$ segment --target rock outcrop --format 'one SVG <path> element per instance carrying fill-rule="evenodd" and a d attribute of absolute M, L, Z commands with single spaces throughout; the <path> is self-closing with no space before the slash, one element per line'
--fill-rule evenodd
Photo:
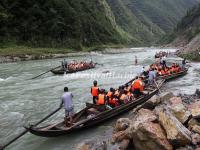
<path fill-rule="evenodd" d="M 127 149 L 128 145 L 133 145 L 134 149 L 141 150 L 146 149 L 150 150 L 161 149 L 171 150 L 172 149 L 198 149 L 200 144 L 200 121 L 199 117 L 200 115 L 200 111 L 197 109 L 200 108 L 200 104 L 198 101 L 193 104 L 189 104 L 184 102 L 181 97 L 177 97 L 173 95 L 173 93 L 167 92 L 162 94 L 159 96 L 154 96 L 145 103 L 139 106 L 132 111 L 130 119 L 119 119 L 116 124 L 116 131 L 113 135 L 113 143 L 117 143 L 125 146 L 121 149 Z M 129 125 L 123 126 L 124 123 Z M 125 142 L 127 144 L 121 144 Z"/>
<path fill-rule="evenodd" d="M 179 120 L 174 116 L 172 114 L 168 109 L 164 109 L 161 111 L 157 112 L 157 113 L 159 117 L 159 121 L 162 126 L 165 130 L 167 135 L 167 138 L 175 147 L 180 146 L 184 146 L 191 143 L 191 132 L 179 122 Z"/>

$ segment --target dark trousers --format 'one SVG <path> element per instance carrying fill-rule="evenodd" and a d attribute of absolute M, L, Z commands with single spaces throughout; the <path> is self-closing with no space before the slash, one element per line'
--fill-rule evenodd
<path fill-rule="evenodd" d="M 93 104 L 96 104 L 96 100 L 99 98 L 97 96 L 93 96 Z"/>
<path fill-rule="evenodd" d="M 134 89 L 133 93 L 135 98 L 137 98 L 141 95 L 143 94 L 140 92 L 140 89 Z"/>

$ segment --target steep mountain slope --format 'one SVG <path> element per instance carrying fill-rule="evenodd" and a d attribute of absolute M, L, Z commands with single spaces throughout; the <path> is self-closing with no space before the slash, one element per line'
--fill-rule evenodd
<path fill-rule="evenodd" d="M 195 60 L 199 60 L 200 62 L 200 53 L 199 55 L 200 49 L 200 4 L 197 6 L 196 6 L 188 12 L 186 16 L 179 22 L 173 33 L 172 33 L 166 38 L 168 43 L 171 43 L 172 46 L 177 46 L 182 47 L 180 54 L 181 55 L 190 59 Z"/>
<path fill-rule="evenodd" d="M 0 0 L 0 41 L 15 41 L 19 44 L 23 44 L 38 47 L 66 47 L 80 49 L 84 46 L 88 47 L 92 46 L 108 44 L 132 44 L 135 46 L 143 46 L 152 44 L 164 34 L 173 28 L 179 19 L 185 14 L 187 9 L 200 2 L 200 0 L 131 0 L 36 0 L 32 1 L 22 0 Z"/>
<path fill-rule="evenodd" d="M 188 9 L 192 7 L 199 2 L 200 2 L 200 0 L 189 0 L 191 1 L 185 0 L 150 0 L 152 1 L 146 0 L 107 0 L 115 16 L 117 23 L 126 31 L 131 33 L 131 34 L 140 38 L 147 42 L 154 41 L 164 34 L 166 32 L 167 32 L 171 31 L 180 20 L 186 13 Z"/>

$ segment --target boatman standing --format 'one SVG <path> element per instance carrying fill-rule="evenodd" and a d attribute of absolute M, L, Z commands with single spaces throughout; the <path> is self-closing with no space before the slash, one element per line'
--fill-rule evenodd
<path fill-rule="evenodd" d="M 99 89 L 97 85 L 97 81 L 95 80 L 93 83 L 93 87 L 91 87 L 91 93 L 93 97 L 93 104 L 96 104 L 96 102 L 98 98 L 99 93 Z"/>
<path fill-rule="evenodd" d="M 62 67 L 65 72 L 68 70 L 68 64 L 66 60 L 64 59 L 62 62 Z"/>
<path fill-rule="evenodd" d="M 182 61 L 182 70 L 184 70 L 186 65 L 186 61 L 185 57 Z"/>
<path fill-rule="evenodd" d="M 65 121 L 66 127 L 70 122 L 70 125 L 72 125 L 72 121 L 74 113 L 74 108 L 72 99 L 73 97 L 72 93 L 68 91 L 68 87 L 64 87 L 64 92 L 61 98 L 61 100 L 60 109 L 64 104 L 65 112 Z M 70 121 L 68 124 L 68 120 Z"/>
<path fill-rule="evenodd" d="M 139 64 L 138 63 L 138 60 L 136 55 L 135 57 L 135 65 Z"/>

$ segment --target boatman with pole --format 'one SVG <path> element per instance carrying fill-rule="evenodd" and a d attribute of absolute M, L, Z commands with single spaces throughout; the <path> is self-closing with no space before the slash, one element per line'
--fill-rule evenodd
<path fill-rule="evenodd" d="M 73 96 L 71 92 L 69 92 L 68 87 L 64 87 L 64 92 L 61 98 L 60 109 L 64 104 L 65 112 L 65 122 L 66 126 L 70 123 L 70 125 L 72 125 L 72 121 L 74 113 L 74 109 L 73 102 L 72 100 Z M 68 122 L 69 119 L 70 122 Z"/>
<path fill-rule="evenodd" d="M 68 64 L 66 60 L 64 59 L 62 62 L 62 67 L 65 72 L 68 70 Z"/>

